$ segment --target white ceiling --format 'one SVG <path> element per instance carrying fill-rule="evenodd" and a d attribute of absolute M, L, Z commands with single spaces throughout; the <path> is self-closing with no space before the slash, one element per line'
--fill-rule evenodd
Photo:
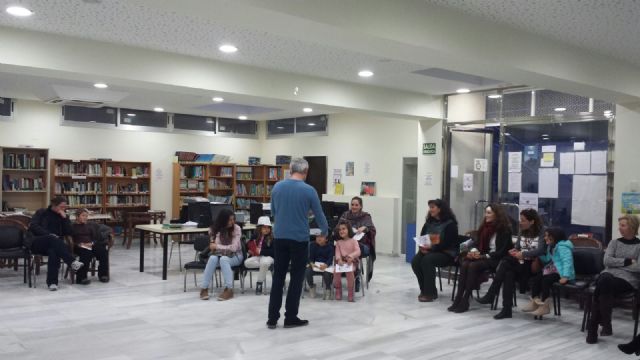
<path fill-rule="evenodd" d="M 562 42 L 640 66 L 640 42 L 637 38 L 640 34 L 640 1 L 631 0 L 472 0 L 422 0 L 427 3 L 446 7 L 485 19 L 491 22 L 502 24 Z"/>

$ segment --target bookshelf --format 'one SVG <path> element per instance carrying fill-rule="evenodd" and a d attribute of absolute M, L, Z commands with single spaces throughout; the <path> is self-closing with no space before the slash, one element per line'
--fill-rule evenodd
<path fill-rule="evenodd" d="M 34 148 L 26 148 L 0 147 L 0 178 L 2 182 L 2 191 L 0 194 L 0 200 L 10 208 L 21 208 L 30 211 L 34 211 L 40 208 L 47 206 L 49 198 L 47 193 L 48 185 L 48 149 Z"/>

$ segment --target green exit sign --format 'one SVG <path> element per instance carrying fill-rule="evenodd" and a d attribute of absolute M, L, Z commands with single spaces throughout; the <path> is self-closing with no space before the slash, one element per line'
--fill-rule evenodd
<path fill-rule="evenodd" d="M 423 143 L 423 155 L 435 155 L 436 153 L 436 143 Z"/>

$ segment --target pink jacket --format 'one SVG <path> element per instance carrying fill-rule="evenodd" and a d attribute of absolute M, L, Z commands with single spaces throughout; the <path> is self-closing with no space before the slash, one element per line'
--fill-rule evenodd
<path fill-rule="evenodd" d="M 357 241 L 353 238 L 345 239 L 335 241 L 335 256 L 337 260 L 342 257 L 349 256 L 353 259 L 358 260 L 361 254 L 359 245 Z"/>
<path fill-rule="evenodd" d="M 224 251 L 228 251 L 233 253 L 237 253 L 241 252 L 241 245 L 240 240 L 241 242 L 242 231 L 240 227 L 236 224 L 234 224 L 233 238 L 230 245 L 222 245 L 220 237 L 220 233 L 216 235 L 215 240 L 217 250 Z"/>

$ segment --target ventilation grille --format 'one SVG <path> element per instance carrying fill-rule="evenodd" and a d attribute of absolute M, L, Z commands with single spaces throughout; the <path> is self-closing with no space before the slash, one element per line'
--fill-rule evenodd
<path fill-rule="evenodd" d="M 105 103 L 100 101 L 91 101 L 76 99 L 71 99 L 53 98 L 46 101 L 46 103 L 51 104 L 67 106 L 83 107 L 94 108 L 100 108 L 106 105 Z"/>

